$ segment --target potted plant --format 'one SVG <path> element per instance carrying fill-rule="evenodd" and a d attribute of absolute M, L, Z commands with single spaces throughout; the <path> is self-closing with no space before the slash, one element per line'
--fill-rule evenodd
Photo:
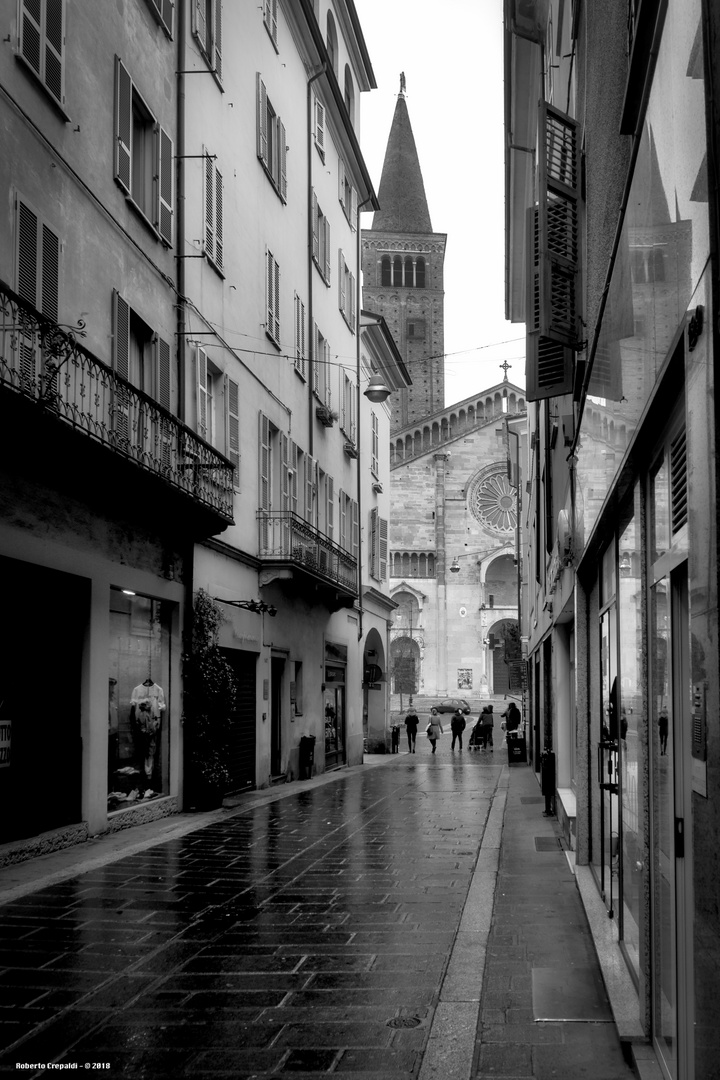
<path fill-rule="evenodd" d="M 326 405 L 318 405 L 316 408 L 316 416 L 325 427 L 332 427 L 335 422 L 339 419 L 339 414 Z"/>
<path fill-rule="evenodd" d="M 219 632 L 225 618 L 219 605 L 201 588 L 196 594 L 193 607 L 192 642 L 191 653 L 185 657 L 184 676 L 185 702 L 185 728 L 187 735 L 188 765 L 187 778 L 190 800 L 199 809 L 208 809 L 220 806 L 230 779 L 227 763 L 229 745 L 230 715 L 234 707 L 237 687 L 235 677 L 219 646 Z"/>

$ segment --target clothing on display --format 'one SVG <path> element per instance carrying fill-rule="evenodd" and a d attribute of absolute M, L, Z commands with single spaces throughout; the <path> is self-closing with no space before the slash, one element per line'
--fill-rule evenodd
<path fill-rule="evenodd" d="M 141 684 L 133 689 L 131 697 L 131 719 L 136 737 L 136 747 L 143 763 L 145 778 L 149 786 L 154 772 L 157 749 L 158 735 L 166 705 L 163 689 L 149 677 Z"/>

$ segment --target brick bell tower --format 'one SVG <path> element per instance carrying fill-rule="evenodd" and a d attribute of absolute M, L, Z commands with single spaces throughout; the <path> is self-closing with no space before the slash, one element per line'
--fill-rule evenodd
<path fill-rule="evenodd" d="M 385 155 L 378 197 L 381 208 L 374 213 L 372 227 L 362 232 L 363 308 L 383 316 L 392 333 L 412 379 L 412 385 L 393 395 L 392 434 L 444 408 L 444 285 L 443 274 L 446 234 L 433 233 L 419 161 L 406 103 L 404 74 L 400 75 L 400 88 Z"/>

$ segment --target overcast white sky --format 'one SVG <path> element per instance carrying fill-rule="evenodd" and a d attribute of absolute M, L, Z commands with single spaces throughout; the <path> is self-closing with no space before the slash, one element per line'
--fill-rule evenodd
<path fill-rule="evenodd" d="M 507 359 L 512 365 L 507 377 L 524 388 L 524 326 L 504 321 L 504 276 L 503 67 L 503 0 L 355 0 L 378 88 L 361 95 L 361 145 L 376 191 L 379 187 L 385 150 L 399 89 L 400 71 L 406 75 L 406 99 L 421 166 L 433 229 L 448 235 L 445 263 L 445 398 L 448 406 L 500 381 L 505 373 L 497 366 Z M 372 215 L 363 215 L 363 226 L 370 228 Z"/>

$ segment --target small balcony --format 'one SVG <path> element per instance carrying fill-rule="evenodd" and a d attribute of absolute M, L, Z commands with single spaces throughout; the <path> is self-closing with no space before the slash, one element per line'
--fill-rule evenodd
<path fill-rule="evenodd" d="M 89 476 L 89 459 L 85 456 L 92 445 L 111 453 L 104 466 L 118 478 L 118 468 L 127 477 L 127 465 L 133 467 L 129 477 L 137 477 L 136 467 L 148 481 L 159 480 L 165 489 L 186 497 L 181 503 L 193 506 L 204 519 L 202 527 L 207 534 L 220 531 L 233 522 L 233 464 L 156 401 L 129 383 L 83 347 L 72 334 L 38 313 L 0 282 L 0 392 L 15 392 L 19 406 L 13 410 L 16 440 L 36 441 L 43 423 L 54 426 L 45 439 L 56 457 L 62 453 L 86 463 L 85 477 Z M 58 433 L 73 433 L 76 440 L 61 442 Z"/>
<path fill-rule="evenodd" d="M 333 609 L 352 606 L 357 595 L 357 559 L 292 511 L 260 511 L 258 513 L 259 541 L 259 556 L 262 561 L 261 584 L 280 579 L 297 594 L 316 596 Z"/>

